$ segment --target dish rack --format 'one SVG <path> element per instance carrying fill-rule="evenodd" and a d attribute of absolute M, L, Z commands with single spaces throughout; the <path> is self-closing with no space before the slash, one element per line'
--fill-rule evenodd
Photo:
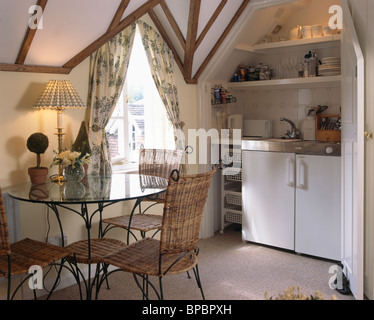
<path fill-rule="evenodd" d="M 237 147 L 230 146 L 229 150 L 225 154 L 224 159 L 228 159 L 231 161 L 225 161 L 228 163 L 230 162 L 229 166 L 222 170 L 222 194 L 221 217 L 221 228 L 220 232 L 223 233 L 226 226 L 233 223 L 238 224 L 242 224 L 242 196 L 241 189 L 242 183 L 241 160 L 241 148 Z"/>

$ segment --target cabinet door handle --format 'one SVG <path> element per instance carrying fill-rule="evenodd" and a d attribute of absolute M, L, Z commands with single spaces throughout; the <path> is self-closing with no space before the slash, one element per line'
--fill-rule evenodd
<path fill-rule="evenodd" d="M 306 188 L 305 187 L 305 164 L 303 160 L 301 159 L 297 161 L 297 165 L 296 169 L 297 173 L 297 183 L 296 187 L 302 189 Z"/>
<path fill-rule="evenodd" d="M 288 158 L 286 162 L 286 184 L 291 187 L 294 187 L 295 182 L 294 181 L 294 162 L 292 158 Z"/>

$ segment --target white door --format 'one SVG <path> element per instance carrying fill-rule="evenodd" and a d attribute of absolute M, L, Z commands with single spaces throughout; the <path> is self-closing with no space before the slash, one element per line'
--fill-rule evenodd
<path fill-rule="evenodd" d="M 296 155 L 296 171 L 295 228 L 295 251 L 297 252 L 334 260 L 340 260 L 341 256 L 341 195 L 340 191 L 341 185 L 341 158 L 333 156 L 303 155 Z"/>
<path fill-rule="evenodd" d="M 344 266 L 344 272 L 350 283 L 350 288 L 356 299 L 363 299 L 364 242 L 363 226 L 364 220 L 364 212 L 363 208 L 364 204 L 364 60 L 355 30 L 348 5 L 346 0 L 342 0 L 343 14 L 342 60 L 342 174 L 342 262 Z"/>
<path fill-rule="evenodd" d="M 270 152 L 250 151 L 242 150 L 242 194 L 243 208 L 242 231 L 243 239 L 263 244 L 291 250 L 294 250 L 294 201 L 295 185 L 294 181 L 295 173 L 295 154 Z"/>

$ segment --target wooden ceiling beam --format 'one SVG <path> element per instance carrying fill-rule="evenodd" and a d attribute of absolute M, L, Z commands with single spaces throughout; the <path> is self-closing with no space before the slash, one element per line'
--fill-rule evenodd
<path fill-rule="evenodd" d="M 185 79 L 192 79 L 192 68 L 195 49 L 198 27 L 199 16 L 200 10 L 201 0 L 190 0 L 190 6 L 188 24 L 187 32 L 186 45 L 184 61 L 184 70 L 183 74 Z"/>
<path fill-rule="evenodd" d="M 41 73 L 60 74 L 69 74 L 72 70 L 72 68 L 57 67 L 45 66 L 30 65 L 18 64 L 8 64 L 0 63 L 0 71 L 19 72 Z"/>
<path fill-rule="evenodd" d="M 107 31 L 109 32 L 115 28 L 117 26 L 118 26 L 125 11 L 129 4 L 130 0 L 122 0 L 120 4 L 114 17 L 113 18 L 111 23 Z"/>
<path fill-rule="evenodd" d="M 203 30 L 199 36 L 198 40 L 197 40 L 195 45 L 196 49 L 197 49 L 214 23 L 223 9 L 226 4 L 228 0 L 222 0 L 221 2 L 216 9 L 212 16 Z"/>
<path fill-rule="evenodd" d="M 186 49 L 186 41 L 177 23 L 168 6 L 165 1 L 166 0 L 161 0 L 160 4 L 163 10 L 163 11 L 167 18 L 171 26 L 181 45 L 184 50 Z"/>
<path fill-rule="evenodd" d="M 214 55 L 222 44 L 233 27 L 247 6 L 249 4 L 250 0 L 244 0 L 226 28 L 221 36 L 208 55 L 197 71 L 193 78 L 197 81 L 200 76 L 207 66 Z"/>
<path fill-rule="evenodd" d="M 15 62 L 15 64 L 20 64 L 20 65 L 24 64 L 26 58 L 37 30 L 37 28 L 33 29 L 32 29 L 28 26 L 24 39 Z M 48 0 L 38 0 L 37 5 L 41 7 L 44 13 L 44 10 L 47 4 Z"/>
<path fill-rule="evenodd" d="M 109 31 L 104 34 L 71 59 L 62 66 L 65 68 L 74 68 L 87 58 L 94 52 L 97 50 L 108 41 L 120 32 L 130 25 L 135 22 L 139 19 L 151 9 L 152 9 L 159 4 L 161 0 L 149 0 L 144 4 L 129 15 L 124 18 L 116 27 Z"/>
<path fill-rule="evenodd" d="M 183 74 L 183 65 L 181 60 L 176 50 L 166 32 L 155 13 L 154 12 L 152 8 L 148 13 L 150 17 L 155 25 L 158 31 L 173 53 L 175 61 L 180 69 Z"/>

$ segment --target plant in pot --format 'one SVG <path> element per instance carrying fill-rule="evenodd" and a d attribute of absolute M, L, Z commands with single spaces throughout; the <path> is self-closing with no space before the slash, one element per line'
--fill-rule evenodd
<path fill-rule="evenodd" d="M 41 167 L 41 154 L 44 154 L 49 145 L 49 141 L 47 136 L 42 133 L 38 133 L 31 134 L 27 141 L 27 146 L 28 150 L 36 154 L 37 156 L 37 163 L 36 167 L 32 167 L 28 168 L 28 172 L 30 179 L 33 184 L 42 184 L 46 182 L 46 178 L 48 174 L 48 167 Z"/>

